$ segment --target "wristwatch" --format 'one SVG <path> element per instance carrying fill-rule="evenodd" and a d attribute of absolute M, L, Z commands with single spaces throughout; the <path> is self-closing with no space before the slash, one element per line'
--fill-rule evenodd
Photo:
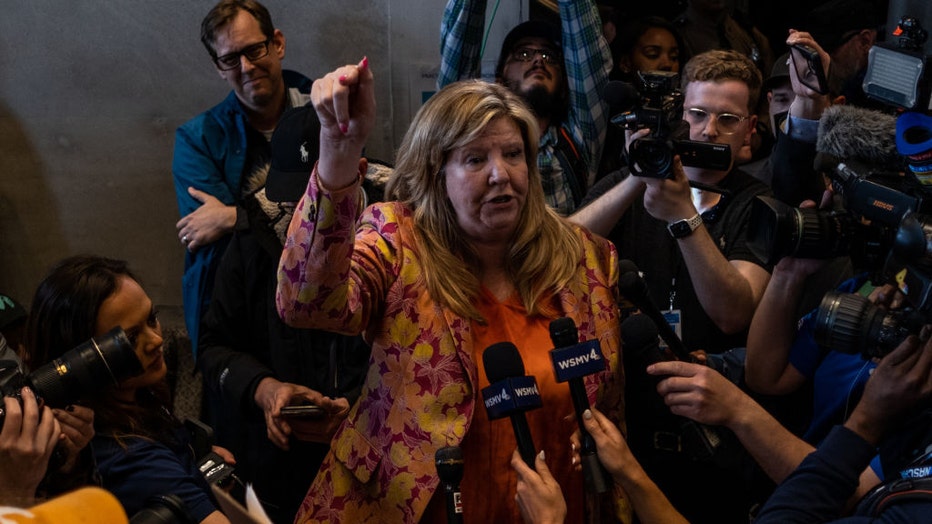
<path fill-rule="evenodd" d="M 696 215 L 690 218 L 672 222 L 667 225 L 667 228 L 670 234 L 674 239 L 678 239 L 686 237 L 690 235 L 703 223 L 701 215 L 697 213 Z"/>

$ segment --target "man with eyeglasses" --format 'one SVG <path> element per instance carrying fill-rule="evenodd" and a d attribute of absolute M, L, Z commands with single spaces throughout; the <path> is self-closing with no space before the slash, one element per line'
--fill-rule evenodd
<path fill-rule="evenodd" d="M 518 25 L 507 34 L 501 48 L 495 72 L 496 80 L 523 98 L 537 117 L 540 130 L 538 163 L 547 203 L 561 214 L 568 215 L 577 208 L 587 190 L 595 181 L 609 117 L 607 104 L 602 100 L 602 93 L 612 67 L 611 53 L 601 31 L 601 23 L 595 3 L 591 0 L 560 0 L 558 4 L 562 30 L 543 20 L 531 20 Z M 441 25 L 441 63 L 438 78 L 438 89 L 457 80 L 479 78 L 487 0 L 448 0 Z"/>
<path fill-rule="evenodd" d="M 632 260 L 643 273 L 652 300 L 664 313 L 689 351 L 704 351 L 699 360 L 720 361 L 720 354 L 745 344 L 748 326 L 769 279 L 769 268 L 748 249 L 747 226 L 753 198 L 770 192 L 764 184 L 735 166 L 740 148 L 750 143 L 757 119 L 754 112 L 762 83 L 760 72 L 750 59 L 735 51 L 714 50 L 694 56 L 684 67 L 681 82 L 684 95 L 684 117 L 691 140 L 730 146 L 731 168 L 722 171 L 699 167 L 684 167 L 677 156 L 672 179 L 647 178 L 616 172 L 599 181 L 586 197 L 585 206 L 570 218 L 615 242 L 620 258 Z M 757 496 L 740 470 L 726 468 L 708 460 L 696 460 L 680 442 L 686 442 L 681 434 L 672 440 L 655 436 L 648 442 L 628 442 L 651 476 L 682 514 L 691 522 L 746 522 L 747 511 Z M 647 136 L 649 129 L 635 132 L 628 141 Z"/>
<path fill-rule="evenodd" d="M 280 117 L 287 109 L 304 105 L 309 99 L 311 80 L 295 72 L 283 70 L 281 62 L 285 55 L 285 36 L 274 26 L 266 8 L 254 0 L 223 0 L 213 7 L 201 23 L 201 40 L 207 50 L 220 77 L 230 84 L 232 91 L 225 100 L 181 126 L 176 132 L 172 171 L 181 220 L 176 224 L 179 240 L 186 250 L 183 283 L 183 299 L 186 325 L 196 357 L 199 323 L 211 294 L 213 276 L 233 230 L 248 228 L 246 213 L 238 204 L 242 198 L 263 187 L 271 157 L 269 141 Z"/>

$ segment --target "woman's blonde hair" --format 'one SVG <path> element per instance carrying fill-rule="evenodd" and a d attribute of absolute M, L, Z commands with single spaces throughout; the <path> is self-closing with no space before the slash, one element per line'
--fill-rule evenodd
<path fill-rule="evenodd" d="M 539 130 L 536 119 L 521 99 L 502 86 L 477 80 L 470 80 L 450 84 L 431 97 L 416 115 L 403 140 L 396 159 L 396 169 L 386 188 L 386 199 L 401 201 L 412 209 L 421 262 L 428 291 L 433 299 L 468 318 L 483 320 L 474 305 L 479 293 L 478 256 L 464 239 L 446 190 L 444 167 L 452 151 L 473 141 L 497 118 L 508 118 L 516 124 L 522 136 L 528 171 L 528 192 L 511 245 L 505 268 L 516 287 L 525 308 L 530 315 L 551 312 L 547 298 L 561 288 L 571 279 L 582 257 L 582 242 L 569 224 L 546 205 L 537 164 Z"/>

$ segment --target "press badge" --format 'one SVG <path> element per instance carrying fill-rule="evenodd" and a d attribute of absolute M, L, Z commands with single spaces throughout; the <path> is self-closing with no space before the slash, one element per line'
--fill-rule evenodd
<path fill-rule="evenodd" d="M 661 312 L 664 318 L 674 331 L 677 337 L 682 341 L 681 310 L 677 309 L 671 309 Z M 665 351 L 669 349 L 669 347 L 665 341 L 661 337 L 660 342 L 660 349 Z"/>

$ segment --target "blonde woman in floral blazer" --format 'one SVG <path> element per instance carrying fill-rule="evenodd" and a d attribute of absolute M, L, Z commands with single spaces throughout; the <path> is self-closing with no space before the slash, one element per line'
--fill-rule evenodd
<path fill-rule="evenodd" d="M 375 122 L 373 77 L 366 58 L 357 65 L 344 66 L 316 81 L 311 96 L 322 125 L 320 158 L 293 219 L 279 269 L 278 304 L 280 315 L 291 325 L 363 334 L 372 347 L 369 372 L 360 398 L 333 439 L 331 449 L 299 512 L 297 522 L 420 522 L 439 483 L 433 461 L 437 448 L 461 444 L 476 417 L 487 417 L 479 399 L 480 371 L 477 366 L 476 327 L 491 325 L 480 313 L 477 299 L 482 293 L 500 300 L 515 296 L 532 319 L 573 318 L 583 339 L 599 339 L 608 368 L 585 379 L 590 400 L 620 424 L 623 419 L 623 376 L 620 370 L 620 333 L 616 301 L 617 257 L 612 244 L 564 220 L 546 206 L 536 167 L 537 120 L 515 96 L 500 86 L 479 81 L 456 82 L 434 95 L 417 114 L 398 153 L 395 172 L 385 192 L 392 201 L 363 208 L 359 195 L 362 147 Z M 486 501 L 514 505 L 514 490 L 486 481 Z M 545 410 L 555 426 L 565 426 L 570 410 Z M 491 522 L 481 506 L 465 510 L 466 520 Z M 538 434 L 537 447 L 569 445 Z"/>

